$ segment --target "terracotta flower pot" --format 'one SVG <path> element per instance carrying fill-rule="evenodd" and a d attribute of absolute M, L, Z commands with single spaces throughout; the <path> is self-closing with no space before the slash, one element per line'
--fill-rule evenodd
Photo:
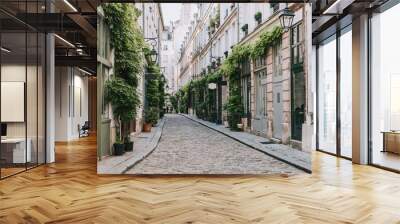
<path fill-rule="evenodd" d="M 144 123 L 143 126 L 143 132 L 151 132 L 152 126 L 152 124 L 150 123 Z"/>

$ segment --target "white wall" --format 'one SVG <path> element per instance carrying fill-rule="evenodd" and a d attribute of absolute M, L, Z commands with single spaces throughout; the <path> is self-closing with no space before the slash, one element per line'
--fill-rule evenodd
<path fill-rule="evenodd" d="M 83 125 L 85 121 L 88 121 L 88 78 L 81 73 L 78 69 L 69 67 L 56 67 L 55 84 L 55 135 L 55 141 L 68 141 L 79 138 L 78 125 Z"/>

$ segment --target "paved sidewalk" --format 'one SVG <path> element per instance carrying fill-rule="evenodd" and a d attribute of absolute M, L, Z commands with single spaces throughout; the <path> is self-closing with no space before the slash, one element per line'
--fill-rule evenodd
<path fill-rule="evenodd" d="M 232 131 L 222 125 L 218 125 L 214 123 L 202 120 L 190 115 L 185 114 L 181 114 L 181 115 L 199 123 L 203 125 L 219 132 L 240 142 L 252 148 L 265 153 L 275 158 L 288 163 L 294 166 L 307 172 L 311 173 L 311 157 L 310 153 L 305 152 L 295 149 L 294 149 L 287 145 L 279 144 L 271 144 L 269 139 L 251 134 L 247 132 Z M 267 144 L 263 144 L 260 142 L 270 142 Z"/>
<path fill-rule="evenodd" d="M 132 167 L 136 164 L 141 161 L 145 158 L 156 148 L 161 137 L 163 126 L 164 128 L 165 119 L 159 120 L 158 127 L 153 127 L 151 133 L 142 132 L 134 137 L 134 147 L 132 152 L 127 152 L 121 156 L 109 156 L 103 159 L 97 163 L 97 174 L 123 174 Z"/>
<path fill-rule="evenodd" d="M 254 149 L 212 129 L 200 124 L 197 122 L 183 116 L 175 114 L 167 114 L 165 118 L 165 124 L 161 139 L 156 149 L 147 157 L 126 172 L 128 174 L 144 174 L 177 175 L 181 174 L 190 175 L 195 174 L 206 175 L 210 174 L 231 175 L 254 174 L 271 175 L 282 175 L 287 176 L 305 173 L 301 170 L 293 166 L 272 157 L 264 153 Z"/>

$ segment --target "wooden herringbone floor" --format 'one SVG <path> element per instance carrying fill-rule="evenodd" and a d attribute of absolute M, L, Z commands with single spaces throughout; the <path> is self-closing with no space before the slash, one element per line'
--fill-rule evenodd
<path fill-rule="evenodd" d="M 313 163 L 314 171 L 313 175 L 303 174 L 294 177 L 264 176 L 209 177 L 205 176 L 165 177 L 101 176 L 96 175 L 96 150 L 95 139 L 87 138 L 81 141 L 57 145 L 57 163 L 40 167 L 10 178 L 0 181 L 0 223 L 130 223 L 165 223 L 169 224 L 190 223 L 210 223 L 214 224 L 237 223 L 400 223 L 400 175 L 384 171 L 373 167 L 353 165 L 348 161 L 320 153 L 313 153 Z"/>

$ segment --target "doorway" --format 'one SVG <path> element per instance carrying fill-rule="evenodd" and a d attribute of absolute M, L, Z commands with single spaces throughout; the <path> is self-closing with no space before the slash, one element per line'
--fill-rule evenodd
<path fill-rule="evenodd" d="M 283 83 L 282 66 L 282 41 L 279 41 L 273 48 L 273 67 L 274 72 L 273 77 L 273 114 L 273 137 L 277 139 L 282 140 L 283 136 L 283 112 L 282 87 Z"/>
<path fill-rule="evenodd" d="M 256 106 L 255 116 L 253 119 L 253 130 L 258 134 L 262 136 L 266 136 L 267 134 L 267 97 L 266 99 L 267 93 L 267 75 L 266 58 L 262 57 L 254 60 L 255 76 L 255 100 Z"/>

